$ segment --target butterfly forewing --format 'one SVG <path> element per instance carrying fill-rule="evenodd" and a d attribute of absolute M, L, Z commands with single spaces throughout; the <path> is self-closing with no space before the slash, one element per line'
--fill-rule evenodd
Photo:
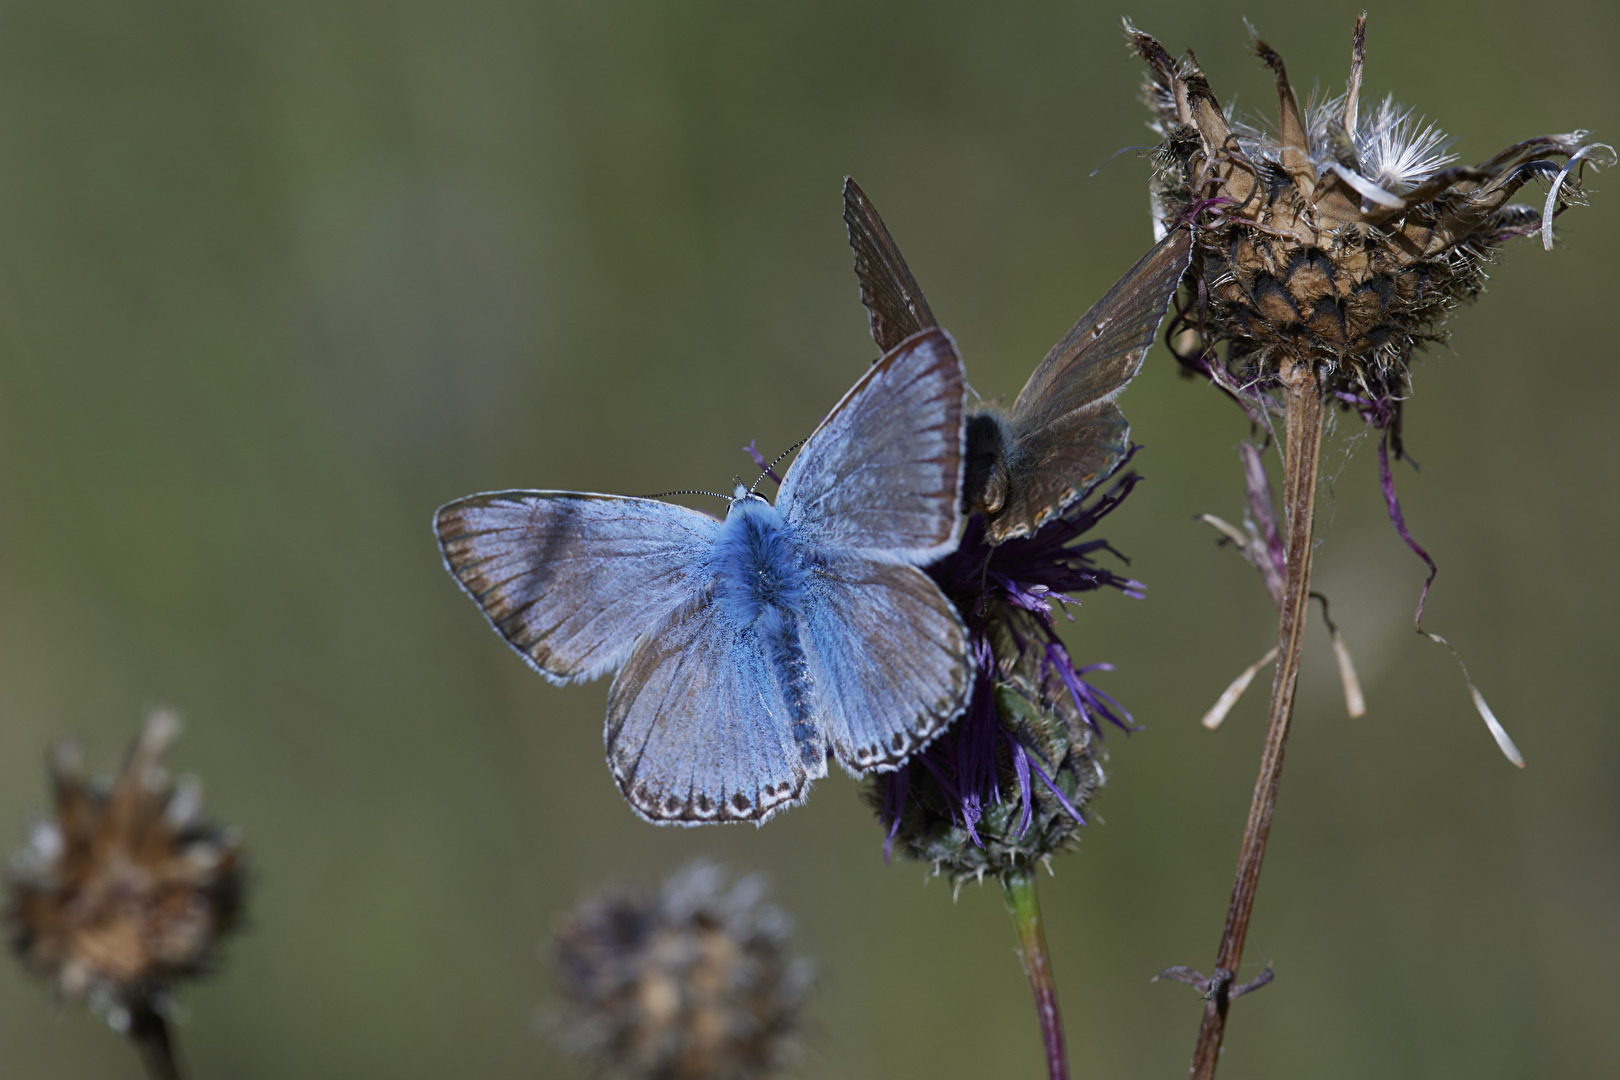
<path fill-rule="evenodd" d="M 921 563 L 950 551 L 956 540 L 960 519 L 965 384 L 961 360 L 948 334 L 936 328 L 912 335 L 872 366 L 812 435 L 784 478 L 777 504 L 785 518 L 807 542 L 829 549 L 882 551 L 885 559 Z"/>
<path fill-rule="evenodd" d="M 804 613 L 804 639 L 819 712 L 838 761 L 853 774 L 893 767 L 942 732 L 963 709 L 973 678 L 964 626 L 959 615 L 928 577 L 913 567 L 850 559 L 819 570 L 819 583 Z"/>
<path fill-rule="evenodd" d="M 1184 228 L 1170 233 L 1133 266 L 1056 344 L 1031 375 L 1013 405 L 1020 434 L 1025 440 L 1037 439 L 1046 428 L 1075 413 L 1113 399 L 1137 373 L 1156 336 L 1171 297 L 1185 272 L 1190 254 L 1190 231 Z"/>
<path fill-rule="evenodd" d="M 1007 498 L 998 512 L 987 516 L 987 538 L 993 543 L 1031 533 L 1086 492 L 1120 463 L 1129 447 L 1129 427 L 1113 400 L 1139 371 L 1190 258 L 1190 231 L 1183 228 L 1169 234 L 1135 265 L 1072 328 L 1037 367 L 1016 400 L 1006 428 L 1013 441 L 1007 452 L 1009 478 Z"/>
<path fill-rule="evenodd" d="M 855 269 L 860 286 L 862 301 L 868 312 L 872 338 L 884 352 L 888 352 L 913 333 L 938 325 L 922 292 L 883 221 L 854 178 L 846 177 L 844 185 L 844 218 L 855 259 Z"/>
<path fill-rule="evenodd" d="M 447 568 L 507 642 L 547 678 L 559 683 L 596 677 L 623 662 L 638 636 L 690 599 L 705 583 L 701 571 L 721 523 L 686 507 L 648 499 L 564 492 L 511 491 L 471 496 L 446 505 L 435 514 L 435 530 Z"/>
<path fill-rule="evenodd" d="M 777 810 L 802 801 L 811 777 L 791 742 L 785 706 L 755 628 L 739 626 L 717 616 L 712 598 L 705 596 L 650 630 L 615 678 L 609 696 L 605 743 L 610 767 L 624 795 L 639 814 L 654 823 L 691 824 L 732 821 L 762 822 Z M 825 759 L 815 775 L 825 775 Z"/>

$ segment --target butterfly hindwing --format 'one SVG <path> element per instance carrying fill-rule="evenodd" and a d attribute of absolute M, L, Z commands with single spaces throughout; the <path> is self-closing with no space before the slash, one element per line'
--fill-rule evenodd
<path fill-rule="evenodd" d="M 1067 421 L 1050 427 L 1032 445 L 1016 446 L 1009 460 L 1004 502 L 997 512 L 986 514 L 985 538 L 992 544 L 1033 533 L 1109 475 L 1123 458 L 1129 447 L 1129 425 L 1117 405 L 1106 401 Z"/>
<path fill-rule="evenodd" d="M 965 383 L 962 362 L 949 335 L 936 328 L 912 335 L 874 364 L 819 426 L 785 475 L 776 504 L 785 518 L 807 542 L 829 550 L 871 550 L 884 560 L 921 563 L 948 552 L 955 544 L 960 523 Z"/>
<path fill-rule="evenodd" d="M 447 568 L 508 643 L 550 681 L 562 683 L 593 678 L 615 667 L 627 657 L 637 637 L 688 600 L 704 585 L 703 567 L 721 523 L 694 510 L 650 499 L 566 492 L 510 491 L 470 496 L 443 506 L 435 515 L 435 530 Z"/>
<path fill-rule="evenodd" d="M 825 758 L 814 775 L 806 769 L 790 737 L 787 710 L 756 628 L 726 620 L 708 595 L 678 611 L 639 642 L 610 688 L 605 739 L 609 765 L 622 792 L 640 816 L 659 824 L 696 824 L 731 821 L 762 822 L 778 810 L 802 801 L 812 778 L 825 774 Z"/>
<path fill-rule="evenodd" d="M 816 700 L 816 710 L 837 759 L 854 775 L 893 767 L 942 732 L 963 709 L 973 680 L 965 629 L 959 615 L 933 582 L 915 567 L 848 559 L 818 570 L 818 585 L 805 607 L 802 634 Z"/>
<path fill-rule="evenodd" d="M 938 325 L 922 292 L 883 221 L 861 188 L 852 178 L 846 177 L 844 185 L 844 218 L 854 255 L 862 302 L 868 311 L 871 333 L 879 348 L 887 352 L 914 333 Z"/>

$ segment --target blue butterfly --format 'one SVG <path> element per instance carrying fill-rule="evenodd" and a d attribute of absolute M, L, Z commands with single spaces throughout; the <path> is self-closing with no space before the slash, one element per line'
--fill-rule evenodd
<path fill-rule="evenodd" d="M 948 334 L 929 328 L 904 340 L 868 370 L 812 435 L 784 477 L 775 505 L 738 485 L 724 520 L 655 499 L 554 491 L 510 491 L 469 496 L 440 508 L 434 525 L 447 568 L 508 643 L 545 678 L 559 685 L 617 672 L 609 691 L 605 743 L 611 772 L 634 811 L 653 823 L 763 822 L 777 811 L 804 801 L 811 781 L 827 774 L 829 755 L 854 775 L 894 768 L 946 728 L 963 711 L 973 680 L 965 628 L 955 608 L 919 567 L 955 549 L 962 525 L 965 391 L 963 364 Z"/>

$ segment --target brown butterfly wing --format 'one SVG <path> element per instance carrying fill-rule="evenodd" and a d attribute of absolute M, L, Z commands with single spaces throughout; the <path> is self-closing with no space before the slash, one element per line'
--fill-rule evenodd
<path fill-rule="evenodd" d="M 1022 389 L 1006 422 L 1008 489 L 1005 505 L 987 521 L 987 536 L 992 543 L 1031 533 L 1086 492 L 1119 464 L 1128 448 L 1129 426 L 1113 401 L 1140 369 L 1190 259 L 1191 231 L 1181 227 L 1164 238 L 1111 288 L 1050 351 Z"/>
<path fill-rule="evenodd" d="M 858 184 L 847 176 L 844 183 L 844 217 L 855 259 L 855 269 L 860 285 L 862 302 L 868 311 L 872 336 L 882 351 L 887 353 L 913 334 L 938 325 L 921 291 L 880 216 Z"/>
<path fill-rule="evenodd" d="M 986 536 L 991 545 L 1033 533 L 1104 479 L 1123 458 L 1129 444 L 1129 426 L 1117 405 L 1106 401 L 1089 410 L 1085 416 L 1051 427 L 1032 447 L 1015 444 L 1006 459 L 1005 497 L 1000 512 L 987 515 Z"/>

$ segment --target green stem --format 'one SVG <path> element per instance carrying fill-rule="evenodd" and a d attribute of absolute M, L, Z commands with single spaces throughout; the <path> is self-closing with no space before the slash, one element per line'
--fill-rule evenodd
<path fill-rule="evenodd" d="M 1004 895 L 1017 932 L 1021 960 L 1035 999 L 1037 1015 L 1040 1023 L 1050 1080 L 1068 1080 L 1065 1043 L 1052 969 L 1048 956 L 1036 890 L 1035 874 L 1033 868 L 1014 871 L 1003 877 Z"/>

